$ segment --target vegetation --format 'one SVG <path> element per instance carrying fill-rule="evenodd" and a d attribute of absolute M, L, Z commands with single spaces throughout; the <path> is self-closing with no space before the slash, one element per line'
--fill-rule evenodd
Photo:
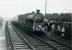
<path fill-rule="evenodd" d="M 46 18 L 51 21 L 52 19 L 52 21 L 63 22 L 72 22 L 71 20 L 72 18 L 72 14 L 70 13 L 65 13 L 57 14 L 59 13 L 54 13 L 52 14 L 46 14 Z"/>

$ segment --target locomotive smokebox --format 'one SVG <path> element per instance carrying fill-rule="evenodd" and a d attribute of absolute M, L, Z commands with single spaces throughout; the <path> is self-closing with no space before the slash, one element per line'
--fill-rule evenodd
<path fill-rule="evenodd" d="M 36 10 L 36 13 L 40 13 L 40 10 Z"/>

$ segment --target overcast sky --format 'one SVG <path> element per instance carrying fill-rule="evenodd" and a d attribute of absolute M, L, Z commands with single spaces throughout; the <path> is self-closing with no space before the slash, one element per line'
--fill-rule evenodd
<path fill-rule="evenodd" d="M 0 16 L 7 17 L 13 17 L 19 14 L 23 14 L 29 12 L 35 11 L 36 9 L 40 9 L 43 14 L 45 11 L 45 0 L 0 0 Z M 47 2 L 47 13 L 61 13 L 64 12 L 62 13 L 70 12 L 71 14 L 72 10 L 72 0 L 47 0 L 48 4 Z"/>

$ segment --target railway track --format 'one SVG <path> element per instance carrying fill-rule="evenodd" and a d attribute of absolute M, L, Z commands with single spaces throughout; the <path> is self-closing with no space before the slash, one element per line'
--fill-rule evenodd
<path fill-rule="evenodd" d="M 45 36 L 44 37 L 38 37 L 38 39 L 40 39 L 40 40 L 44 41 L 50 44 L 51 45 L 56 48 L 57 50 L 71 50 L 71 48 L 56 41 L 55 39 L 51 39 Z M 36 38 L 37 38 L 37 37 Z"/>
<path fill-rule="evenodd" d="M 46 36 L 40 37 L 33 35 L 32 37 L 40 41 L 42 41 L 42 42 L 47 44 L 46 48 L 48 46 L 49 46 L 53 48 L 53 50 L 70 50 L 72 48 L 69 48 L 69 47 L 62 44 L 58 42 L 53 39 L 51 39 Z M 27 38 L 27 37 L 26 36 L 26 38 Z M 43 45 L 43 47 L 44 47 L 44 46 Z"/>
<path fill-rule="evenodd" d="M 24 39 L 23 39 L 14 31 L 13 30 L 10 25 L 6 24 L 6 34 L 7 38 L 6 36 L 7 42 L 7 50 L 36 50 Z"/>
<path fill-rule="evenodd" d="M 30 45 L 32 45 L 35 48 L 35 50 L 58 50 L 55 48 L 47 43 L 45 41 L 39 40 L 39 39 L 35 38 L 25 33 L 18 28 L 17 27 L 13 26 L 13 28 L 17 33 L 20 34 L 21 37 L 23 35 L 23 38 L 25 38 L 29 42 Z M 20 34 L 20 33 L 22 33 Z M 23 34 L 21 35 L 21 34 Z"/>

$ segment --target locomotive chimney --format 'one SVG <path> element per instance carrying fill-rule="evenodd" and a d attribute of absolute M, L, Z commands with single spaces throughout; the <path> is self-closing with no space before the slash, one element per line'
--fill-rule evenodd
<path fill-rule="evenodd" d="M 40 10 L 36 10 L 36 13 L 40 13 Z"/>

